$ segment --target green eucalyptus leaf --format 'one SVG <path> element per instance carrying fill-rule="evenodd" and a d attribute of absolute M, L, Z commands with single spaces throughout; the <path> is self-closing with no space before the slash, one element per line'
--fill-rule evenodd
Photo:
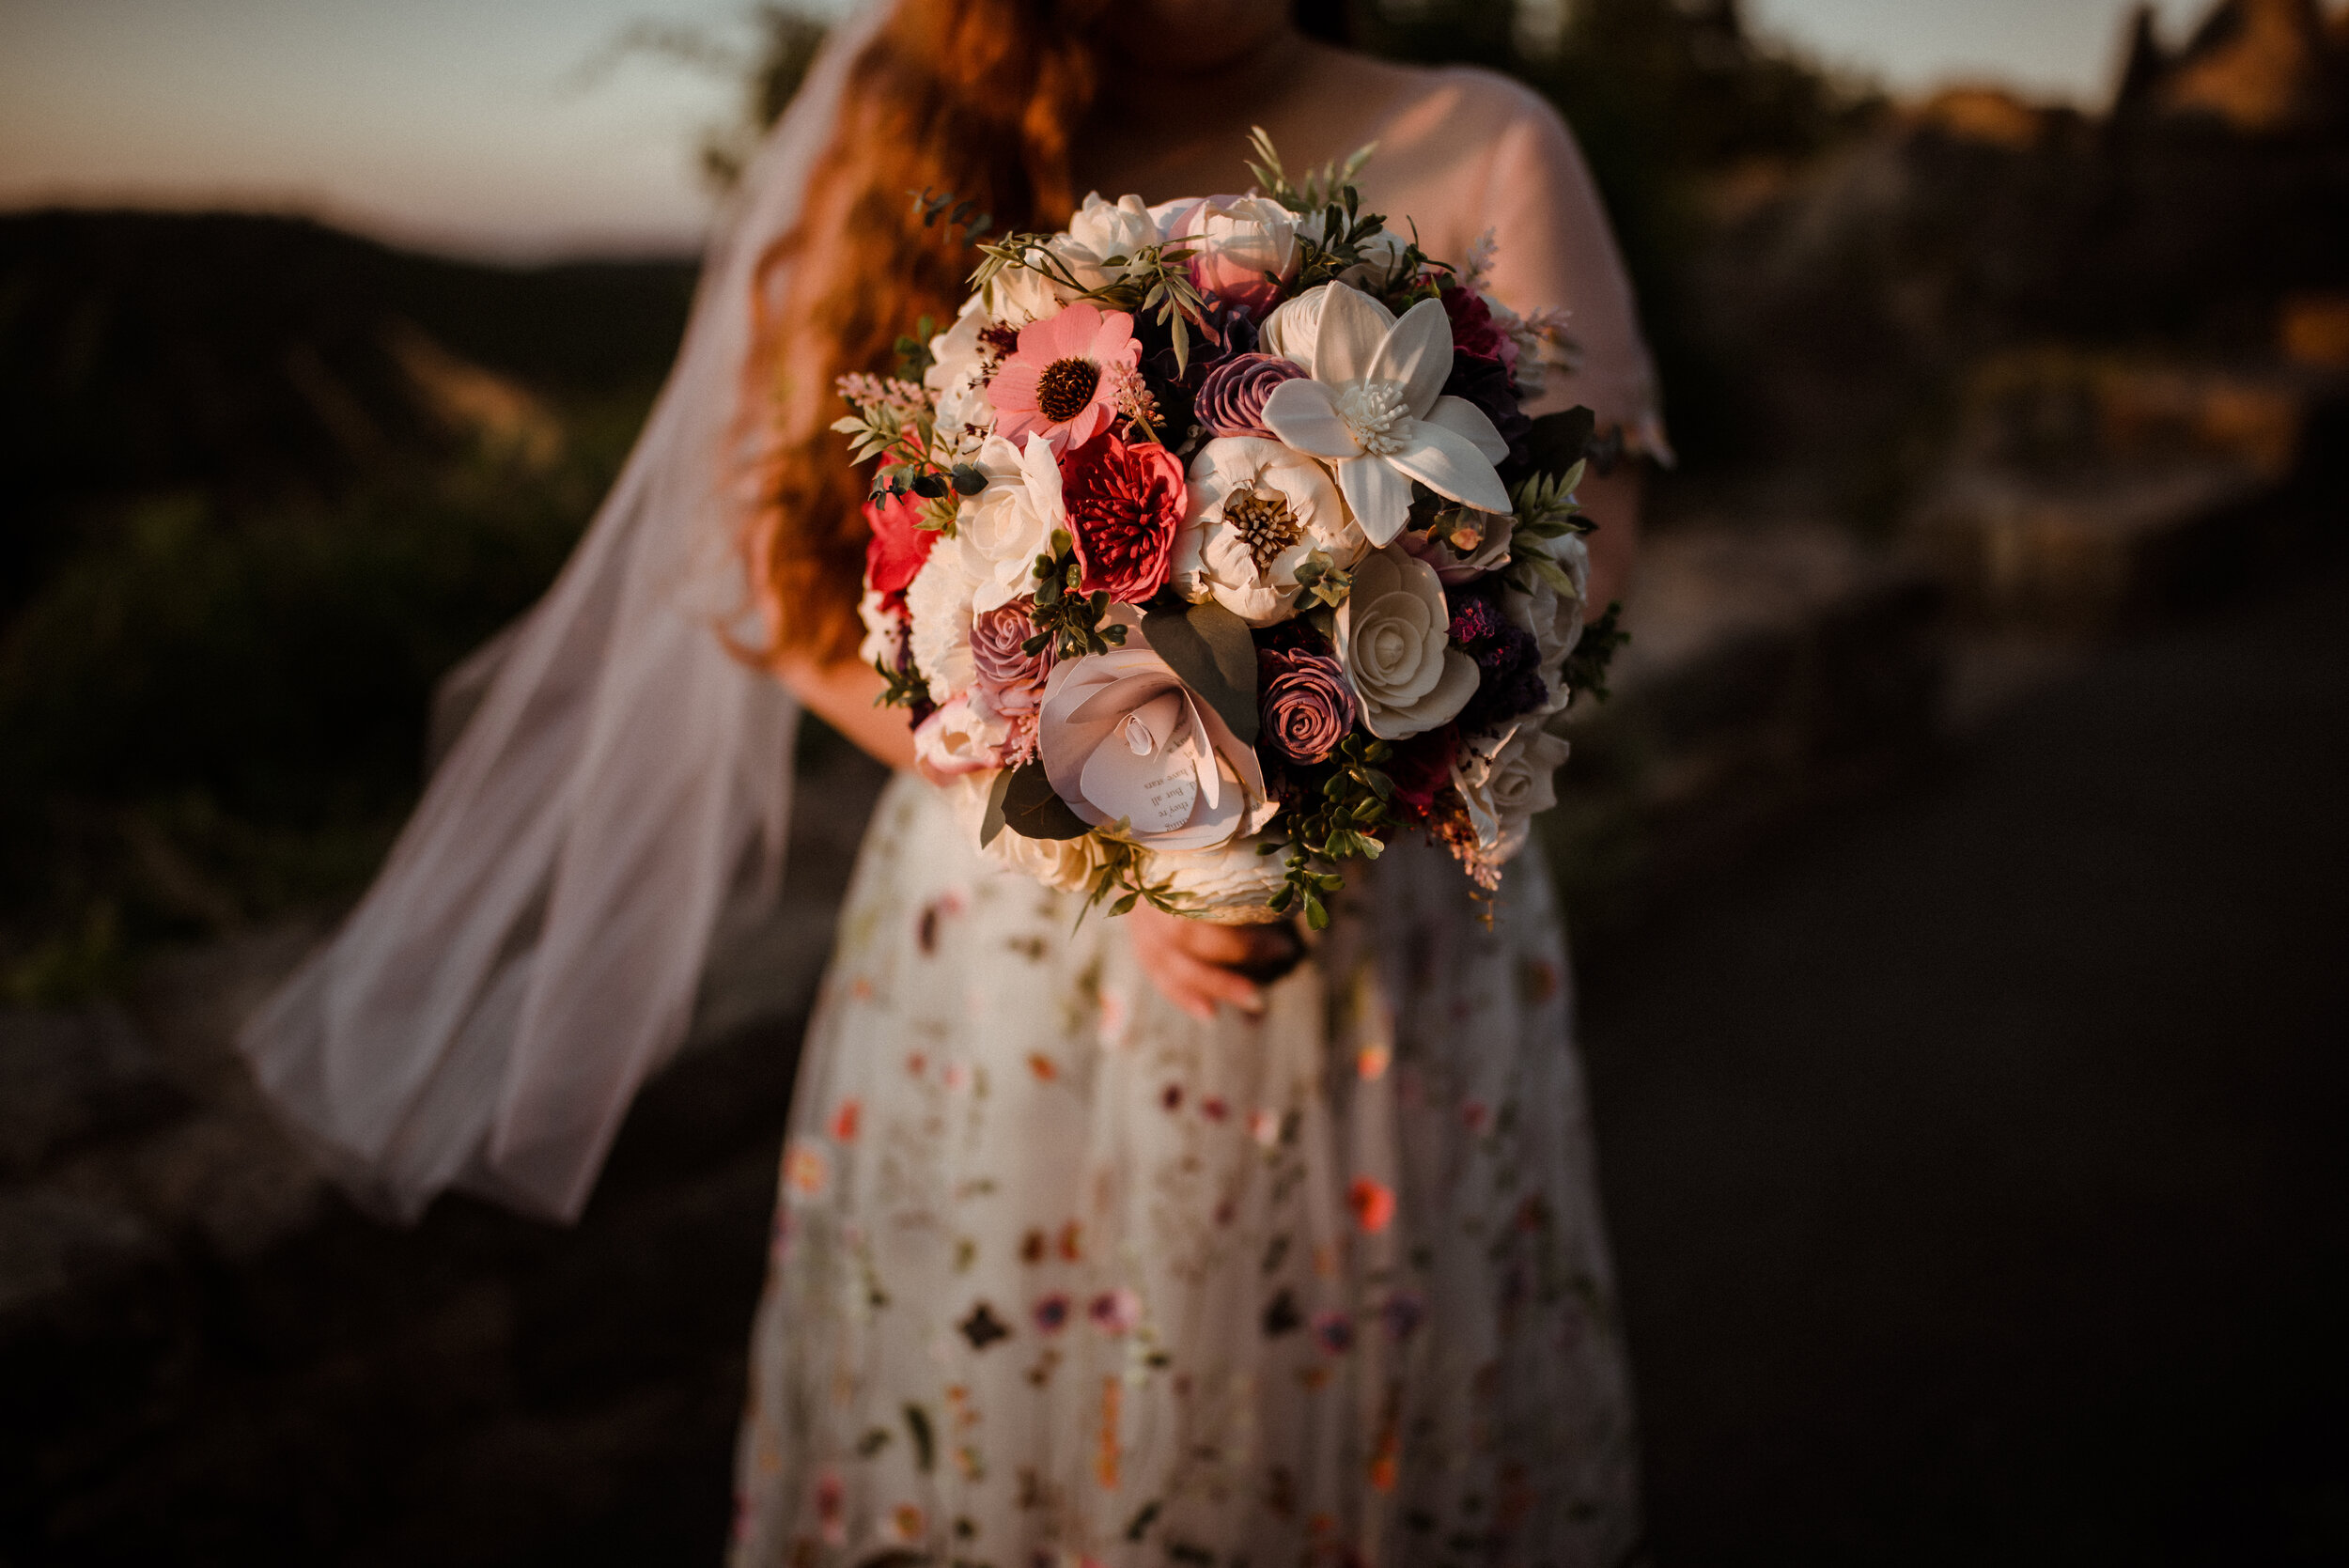
<path fill-rule="evenodd" d="M 1258 733 L 1255 648 L 1245 621 L 1211 599 L 1176 612 L 1146 612 L 1143 629 L 1149 644 L 1190 691 L 1216 711 L 1242 744 L 1254 745 Z"/>
<path fill-rule="evenodd" d="M 988 846 L 1005 827 L 1005 799 L 1016 770 L 1000 768 L 991 781 L 981 825 L 980 843 L 982 848 Z"/>
<path fill-rule="evenodd" d="M 1091 830 L 1055 792 L 1041 763 L 1033 761 L 1008 771 L 1002 805 L 1003 823 L 1025 838 L 1043 840 L 1067 840 L 1081 837 Z"/>

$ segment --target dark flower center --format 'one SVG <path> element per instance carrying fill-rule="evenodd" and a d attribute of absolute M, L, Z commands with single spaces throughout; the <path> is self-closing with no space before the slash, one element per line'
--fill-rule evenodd
<path fill-rule="evenodd" d="M 1037 406 L 1048 421 L 1060 425 L 1072 421 L 1090 405 L 1099 382 L 1099 367 L 1088 359 L 1066 358 L 1053 362 L 1043 370 L 1038 381 Z"/>

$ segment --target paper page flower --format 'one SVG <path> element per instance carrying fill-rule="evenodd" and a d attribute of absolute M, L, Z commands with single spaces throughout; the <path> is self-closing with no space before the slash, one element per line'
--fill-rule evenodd
<path fill-rule="evenodd" d="M 1454 719 L 1475 692 L 1480 675 L 1474 659 L 1449 644 L 1450 611 L 1436 570 L 1394 545 L 1365 556 L 1354 572 L 1351 592 L 1335 617 L 1335 650 L 1361 706 L 1364 725 L 1380 738 L 1395 739 L 1433 728 Z"/>
<path fill-rule="evenodd" d="M 1125 820 L 1132 841 L 1157 851 L 1210 848 L 1254 831 L 1273 814 L 1258 760 L 1214 711 L 1191 693 L 1160 657 L 1144 645 L 1130 646 L 1060 663 L 1048 682 L 1038 730 L 1038 753 L 1052 788 L 1083 822 L 1097 827 Z"/>
<path fill-rule="evenodd" d="M 1404 529 L 1410 506 L 1412 479 L 1461 504 L 1501 515 L 1512 512 L 1512 502 L 1494 467 L 1508 451 L 1488 417 L 1465 400 L 1440 393 L 1453 366 L 1450 327 L 1440 302 L 1423 299 L 1397 319 L 1367 295 L 1334 283 L 1283 305 L 1284 312 L 1318 295 L 1309 376 L 1275 386 L 1262 406 L 1261 420 L 1286 444 L 1330 462 L 1345 498 L 1372 544 L 1385 545 Z"/>
<path fill-rule="evenodd" d="M 1052 316 L 1020 328 L 1016 350 L 1006 358 L 988 383 L 986 395 L 998 411 L 997 434 L 1017 442 L 1031 432 L 1042 433 L 1056 452 L 1087 442 L 1115 418 L 1117 394 L 1124 379 L 1138 367 L 1141 347 L 1132 334 L 1130 316 L 1123 312 L 1105 312 L 1081 300 Z"/>

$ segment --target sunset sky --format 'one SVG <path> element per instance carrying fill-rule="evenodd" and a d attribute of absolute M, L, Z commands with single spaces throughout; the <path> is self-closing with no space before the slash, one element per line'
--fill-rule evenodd
<path fill-rule="evenodd" d="M 216 205 L 307 211 L 397 240 L 477 254 L 521 256 L 690 249 L 708 212 L 691 161 L 697 132 L 733 109 L 729 85 L 676 63 L 639 56 L 588 70 L 632 22 L 697 23 L 715 36 L 747 38 L 736 0 L 0 0 L 0 208 L 50 202 Z M 1749 0 L 1753 23 L 1906 91 L 1955 79 L 2007 81 L 2035 94 L 2095 102 L 2108 90 L 2127 0 Z M 2165 0 L 2160 9 L 2174 35 L 2201 11 L 2203 0 Z"/>

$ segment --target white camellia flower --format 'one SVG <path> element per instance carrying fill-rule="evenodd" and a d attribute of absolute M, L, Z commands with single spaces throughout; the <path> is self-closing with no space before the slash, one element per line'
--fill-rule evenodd
<path fill-rule="evenodd" d="M 926 679 L 933 701 L 943 704 L 970 689 L 975 678 L 975 664 L 970 644 L 977 579 L 966 558 L 966 543 L 955 537 L 940 539 L 907 590 L 908 613 L 911 622 L 910 642 L 914 662 Z"/>
<path fill-rule="evenodd" d="M 1579 642 L 1584 623 L 1590 565 L 1587 545 L 1581 536 L 1569 534 L 1546 542 L 1546 547 L 1575 584 L 1574 596 L 1561 595 L 1552 583 L 1536 574 L 1530 593 L 1507 587 L 1501 596 L 1501 608 L 1512 622 L 1534 635 L 1538 653 L 1537 671 L 1549 695 L 1540 713 L 1552 714 L 1564 707 L 1570 695 L 1562 675 L 1563 663 Z M 1545 548 L 1545 542 L 1535 542 L 1532 548 Z"/>
<path fill-rule="evenodd" d="M 1128 194 L 1112 204 L 1093 191 L 1071 219 L 1066 237 L 1055 241 L 1051 248 L 1088 287 L 1097 287 L 1125 277 L 1138 250 L 1161 242 L 1161 230 L 1156 218 L 1138 195 Z M 1124 257 L 1127 265 L 1108 266 L 1112 257 Z"/>
<path fill-rule="evenodd" d="M 1260 418 L 1284 443 L 1331 463 L 1341 490 L 1371 543 L 1383 546 L 1402 531 L 1408 520 L 1413 479 L 1451 499 L 1485 511 L 1508 514 L 1514 507 L 1494 466 L 1507 457 L 1507 447 L 1485 413 L 1464 399 L 1440 393 L 1451 372 L 1453 349 L 1449 321 L 1439 300 L 1423 300 L 1397 319 L 1368 295 L 1334 283 L 1299 297 L 1292 305 L 1317 295 L 1311 358 L 1299 359 L 1293 349 L 1304 317 L 1283 331 L 1283 356 L 1298 360 L 1310 377 L 1281 382 L 1267 399 Z"/>
<path fill-rule="evenodd" d="M 1365 726 L 1380 738 L 1398 739 L 1440 725 L 1455 716 L 1478 689 L 1479 672 L 1473 658 L 1449 644 L 1450 612 L 1436 570 L 1395 545 L 1365 555 L 1354 570 L 1352 589 L 1335 617 L 1335 651 L 1361 706 Z"/>
<path fill-rule="evenodd" d="M 961 502 L 955 530 L 968 551 L 977 583 L 972 608 L 979 613 L 996 609 L 1033 591 L 1034 561 L 1049 551 L 1051 532 L 1067 526 L 1060 473 L 1050 443 L 1042 434 L 1030 432 L 1023 449 L 1001 437 L 988 437 L 976 454 L 975 464 L 988 482 L 981 492 Z"/>
<path fill-rule="evenodd" d="M 1166 886 L 1184 915 L 1216 924 L 1263 924 L 1283 919 L 1265 907 L 1285 883 L 1283 856 L 1257 854 L 1258 838 L 1249 837 L 1216 850 L 1151 854 L 1138 870 L 1144 882 Z"/>
<path fill-rule="evenodd" d="M 1455 762 L 1451 773 L 1477 836 L 1477 860 L 1494 867 L 1515 856 L 1526 842 L 1532 817 L 1555 804 L 1554 772 L 1568 755 L 1568 743 L 1529 721 L 1470 740 Z"/>
<path fill-rule="evenodd" d="M 1212 598 L 1256 628 L 1287 618 L 1299 593 L 1295 571 L 1317 549 L 1341 568 L 1349 567 L 1368 545 L 1348 520 L 1337 490 L 1319 463 L 1275 442 L 1251 437 L 1227 437 L 1208 441 L 1193 459 L 1189 470 L 1189 508 L 1174 540 L 1172 582 L 1184 598 L 1194 603 Z"/>
<path fill-rule="evenodd" d="M 927 345 L 934 363 L 924 372 L 923 385 L 936 396 L 937 419 L 941 429 L 965 428 L 989 432 L 993 427 L 996 412 L 987 398 L 980 375 L 986 355 L 978 334 L 990 323 L 979 298 L 967 301 L 949 331 L 932 337 Z"/>

